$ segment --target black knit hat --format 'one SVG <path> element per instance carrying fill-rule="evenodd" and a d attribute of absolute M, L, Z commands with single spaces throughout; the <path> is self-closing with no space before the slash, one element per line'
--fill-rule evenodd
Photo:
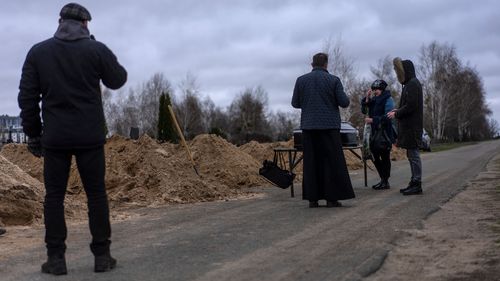
<path fill-rule="evenodd" d="M 91 16 L 88 10 L 84 7 L 76 3 L 69 3 L 64 6 L 61 10 L 59 16 L 63 19 L 71 19 L 81 21 L 91 21 Z"/>
<path fill-rule="evenodd" d="M 371 89 L 374 90 L 381 89 L 379 90 L 384 91 L 388 84 L 383 80 L 379 79 L 378 79 L 374 81 L 371 86 Z"/>

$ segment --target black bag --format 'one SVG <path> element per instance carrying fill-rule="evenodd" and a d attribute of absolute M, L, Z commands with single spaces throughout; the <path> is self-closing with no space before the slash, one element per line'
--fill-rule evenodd
<path fill-rule="evenodd" d="M 259 174 L 271 183 L 281 188 L 285 189 L 292 185 L 293 181 L 295 177 L 295 174 L 283 169 L 278 167 L 277 163 L 269 160 L 264 160 L 263 165 L 259 170 Z"/>
<path fill-rule="evenodd" d="M 387 134 L 384 126 L 379 126 L 379 127 L 374 133 L 372 130 L 372 134 L 370 137 L 370 149 L 373 151 L 387 151 L 391 150 L 392 146 L 392 143 L 390 139 Z"/>

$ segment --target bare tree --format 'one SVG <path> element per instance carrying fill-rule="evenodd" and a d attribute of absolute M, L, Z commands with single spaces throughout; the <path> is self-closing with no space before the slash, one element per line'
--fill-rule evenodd
<path fill-rule="evenodd" d="M 162 73 L 156 73 L 139 88 L 137 100 L 139 105 L 139 116 L 140 122 L 139 124 L 143 132 L 152 137 L 156 137 L 157 132 L 158 120 L 159 100 L 162 93 L 173 93 L 170 82 L 166 79 Z"/>
<path fill-rule="evenodd" d="M 347 54 L 341 36 L 340 36 L 335 40 L 331 38 L 331 37 L 324 41 L 323 52 L 327 53 L 329 57 L 329 61 L 328 68 L 329 72 L 339 77 L 344 87 L 345 92 L 350 98 L 352 95 L 354 86 L 357 80 L 354 66 L 355 64 L 355 59 Z M 352 113 L 352 108 L 350 107 L 345 109 L 341 109 L 341 116 L 342 120 L 350 120 Z"/>
<path fill-rule="evenodd" d="M 391 91 L 391 94 L 395 102 L 398 103 L 400 98 L 401 86 L 396 77 L 393 66 L 392 58 L 388 55 L 379 59 L 376 66 L 371 66 L 370 69 L 374 80 L 379 79 L 386 81 L 388 85 L 387 89 Z"/>
<path fill-rule="evenodd" d="M 228 114 L 220 107 L 216 106 L 214 102 L 209 98 L 211 97 L 206 97 L 202 104 L 203 110 L 203 124 L 205 131 L 211 133 L 216 134 L 225 138 L 227 138 L 227 135 L 230 130 L 230 122 Z"/>
<path fill-rule="evenodd" d="M 176 113 L 179 118 L 179 122 L 184 134 L 188 139 L 204 132 L 203 115 L 202 105 L 199 97 L 200 93 L 200 87 L 195 76 L 188 72 L 185 78 L 180 82 L 179 86 L 181 93 L 181 99 L 176 107 Z"/>
<path fill-rule="evenodd" d="M 300 120 L 300 116 L 299 112 L 286 112 L 278 111 L 274 114 L 269 114 L 269 122 L 272 130 L 273 136 L 273 140 L 278 141 L 286 141 L 290 140 L 293 134 L 293 130 L 299 127 Z"/>
<path fill-rule="evenodd" d="M 497 120 L 490 118 L 488 123 L 489 125 L 489 138 L 493 139 L 494 138 L 500 137 L 500 127 Z"/>
<path fill-rule="evenodd" d="M 420 65 L 417 69 L 419 72 L 419 78 L 422 80 L 426 110 L 430 112 L 432 128 L 432 133 L 433 137 L 439 140 L 445 140 L 445 131 L 449 118 L 450 104 L 453 100 L 453 95 L 458 85 L 452 81 L 460 70 L 461 64 L 456 55 L 455 47 L 447 44 L 440 44 L 434 41 L 427 46 L 422 47 L 420 53 Z"/>
<path fill-rule="evenodd" d="M 253 88 L 247 88 L 244 92 L 234 99 L 229 108 L 229 115 L 231 123 L 231 128 L 230 132 L 232 141 L 238 144 L 242 144 L 251 140 L 270 141 L 271 137 L 270 127 L 266 117 L 266 112 L 268 100 L 266 91 L 260 86 Z"/>
<path fill-rule="evenodd" d="M 352 91 L 350 99 L 350 104 L 351 114 L 350 119 L 347 120 L 362 133 L 362 131 L 364 128 L 364 116 L 361 110 L 361 100 L 366 94 L 367 89 L 370 87 L 372 82 L 365 79 L 361 80 L 357 80 L 353 85 Z"/>

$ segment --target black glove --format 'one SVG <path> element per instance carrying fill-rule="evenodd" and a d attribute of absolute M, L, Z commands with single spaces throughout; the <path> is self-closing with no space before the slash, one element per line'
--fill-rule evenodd
<path fill-rule="evenodd" d="M 31 137 L 29 138 L 28 139 L 28 148 L 29 152 L 33 154 L 34 156 L 39 158 L 43 156 L 43 152 L 41 144 L 41 137 Z"/>
<path fill-rule="evenodd" d="M 91 34 L 90 37 L 90 39 L 95 41 L 96 40 L 94 35 Z"/>

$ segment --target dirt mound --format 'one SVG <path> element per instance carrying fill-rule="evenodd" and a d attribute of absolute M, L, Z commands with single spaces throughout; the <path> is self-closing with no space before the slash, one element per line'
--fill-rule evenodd
<path fill-rule="evenodd" d="M 404 149 L 393 146 L 393 148 L 391 151 L 391 159 L 392 161 L 396 161 L 406 159 L 406 150 Z"/>
<path fill-rule="evenodd" d="M 255 159 L 260 163 L 267 159 L 269 160 L 273 159 L 274 153 L 274 149 L 279 147 L 283 147 L 292 148 L 293 146 L 293 142 L 283 142 L 265 143 L 261 143 L 254 141 L 250 142 L 240 146 L 239 149 L 247 154 L 251 156 Z"/>
<path fill-rule="evenodd" d="M 143 136 L 137 141 L 133 141 L 117 136 L 110 138 L 106 145 L 106 161 L 107 167 L 106 182 L 111 202 L 115 204 L 125 202 L 142 205 L 156 205 L 171 202 L 181 203 L 207 201 L 230 198 L 239 194 L 238 187 L 256 185 L 258 175 L 251 175 L 242 170 L 247 169 L 252 169 L 251 165 L 244 163 L 248 159 L 243 160 L 240 155 L 234 155 L 231 145 L 222 139 L 214 136 L 203 135 L 196 138 L 190 146 L 201 177 L 196 175 L 186 152 L 182 146 L 168 143 L 159 144 L 148 136 Z"/>
<path fill-rule="evenodd" d="M 22 144 L 15 144 L 11 143 L 3 146 L 1 150 L 0 155 L 2 155 L 11 162 L 16 165 L 31 176 L 37 179 L 38 181 L 43 182 L 43 162 L 42 158 L 38 158 L 32 155 L 28 150 L 26 145 Z"/>
<path fill-rule="evenodd" d="M 4 157 L 0 155 L 0 222 L 9 225 L 25 225 L 30 224 L 41 219 L 42 209 L 43 188 L 41 183 L 26 173 L 17 166 L 13 164 Z"/>
<path fill-rule="evenodd" d="M 206 135 L 198 135 L 192 142 L 191 147 L 195 161 L 203 178 L 216 184 L 223 184 L 233 188 L 248 187 L 263 185 L 266 182 L 259 176 L 258 171 L 261 165 L 258 161 L 248 154 L 238 149 L 238 147 L 215 135 Z M 182 151 L 179 156 L 181 158 L 187 159 L 186 152 Z"/>
<path fill-rule="evenodd" d="M 135 141 L 119 136 L 114 136 L 107 140 L 105 147 L 106 163 L 106 182 L 111 208 L 135 206 L 153 206 L 168 203 L 184 203 L 227 199 L 246 193 L 245 188 L 269 184 L 258 175 L 258 171 L 264 159 L 272 159 L 276 147 L 293 147 L 293 141 L 270 143 L 262 143 L 252 142 L 238 147 L 215 135 L 199 135 L 189 144 L 198 170 L 201 176 L 196 175 L 185 150 L 181 145 L 168 143 L 160 144 L 146 135 Z M 27 223 L 41 216 L 41 182 L 43 182 L 43 160 L 32 156 L 24 145 L 9 144 L 4 146 L 0 154 L 16 165 L 38 181 L 25 174 L 20 177 L 21 170 L 17 168 L 16 172 L 9 173 L 10 168 L 4 168 L 5 178 L 11 182 L 2 185 L 2 201 L 20 202 L 25 200 L 30 207 L 23 207 L 33 214 L 14 222 L 4 219 L 4 223 Z M 86 218 L 86 199 L 76 166 L 73 160 L 66 199 L 66 214 L 74 218 Z M 362 162 L 349 151 L 345 151 L 346 162 L 350 169 L 362 169 Z M 404 150 L 394 149 L 393 159 L 404 157 Z M 295 170 L 297 175 L 296 180 L 300 181 L 302 177 L 302 165 L 298 165 Z M 13 203 L 7 206 L 16 206 L 20 208 L 24 203 Z M 8 209 L 4 203 L 2 207 L 3 212 Z M 16 183 L 10 178 L 18 176 Z M 29 195 L 11 195 L 24 193 Z M 36 190 L 31 193 L 26 190 Z"/>
<path fill-rule="evenodd" d="M 231 198 L 246 193 L 242 188 L 262 185 L 266 183 L 258 174 L 259 163 L 251 157 L 223 139 L 214 135 L 200 135 L 191 142 L 190 147 L 201 177 L 196 175 L 185 150 L 181 145 L 167 143 L 161 144 L 147 136 L 142 136 L 139 140 L 135 141 L 118 136 L 114 136 L 107 140 L 105 147 L 106 163 L 106 185 L 110 202 L 112 208 L 135 206 L 153 206 L 168 203 L 183 203 L 218 200 Z M 43 182 L 43 160 L 33 157 L 27 150 L 25 145 L 10 144 L 2 149 L 2 155 L 21 166 L 32 175 Z M 79 212 L 73 211 L 69 216 L 85 218 L 86 204 L 85 195 L 75 163 L 73 163 L 69 180 L 66 202 L 69 206 L 78 206 L 78 208 L 68 208 Z"/>

